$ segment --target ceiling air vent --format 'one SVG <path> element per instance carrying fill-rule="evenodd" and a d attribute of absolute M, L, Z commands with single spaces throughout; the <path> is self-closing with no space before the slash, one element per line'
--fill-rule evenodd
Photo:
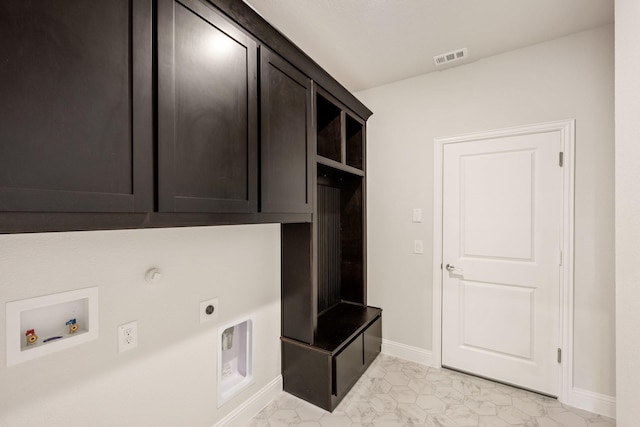
<path fill-rule="evenodd" d="M 434 56 L 434 61 L 436 66 L 440 66 L 451 62 L 466 58 L 468 57 L 468 53 L 467 48 L 463 48 L 454 51 L 439 55 Z"/>

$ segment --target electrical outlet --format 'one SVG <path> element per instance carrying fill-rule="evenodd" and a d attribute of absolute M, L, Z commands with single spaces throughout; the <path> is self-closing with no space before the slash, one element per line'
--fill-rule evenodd
<path fill-rule="evenodd" d="M 137 325 L 137 321 L 133 321 L 119 326 L 118 330 L 119 352 L 123 352 L 131 349 L 137 347 L 138 343 Z"/>
<path fill-rule="evenodd" d="M 219 302 L 217 297 L 204 301 L 200 302 L 200 324 L 210 320 L 218 318 L 219 310 Z"/>

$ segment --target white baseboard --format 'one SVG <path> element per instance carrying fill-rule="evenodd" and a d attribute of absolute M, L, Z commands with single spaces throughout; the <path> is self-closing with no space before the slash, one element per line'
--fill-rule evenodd
<path fill-rule="evenodd" d="M 611 418 L 615 418 L 616 414 L 616 401 L 615 397 L 610 396 L 574 387 L 569 393 L 567 400 L 562 402 L 567 405 Z M 382 353 L 391 356 L 396 357 L 431 367 L 441 368 L 435 362 L 433 355 L 431 351 L 383 339 L 382 342 Z"/>
<path fill-rule="evenodd" d="M 605 395 L 595 392 L 574 387 L 569 393 L 568 399 L 564 403 L 571 406 L 611 418 L 616 418 L 616 398 L 611 396 Z"/>
<path fill-rule="evenodd" d="M 433 355 L 431 351 L 416 347 L 410 346 L 404 344 L 383 339 L 381 352 L 388 355 L 431 367 L 435 367 L 439 368 L 441 366 L 436 366 L 433 359 Z"/>
<path fill-rule="evenodd" d="M 283 380 L 281 374 L 273 380 L 252 396 L 215 424 L 214 427 L 230 427 L 246 425 L 250 420 L 283 391 Z"/>

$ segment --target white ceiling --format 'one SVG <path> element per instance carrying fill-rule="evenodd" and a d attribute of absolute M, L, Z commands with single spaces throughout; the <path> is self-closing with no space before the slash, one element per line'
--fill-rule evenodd
<path fill-rule="evenodd" d="M 354 92 L 434 71 L 444 69 L 434 65 L 433 56 L 466 47 L 470 57 L 444 66 L 450 67 L 611 23 L 614 19 L 614 0 L 245 0 L 267 20 L 290 39 L 348 89 Z"/>

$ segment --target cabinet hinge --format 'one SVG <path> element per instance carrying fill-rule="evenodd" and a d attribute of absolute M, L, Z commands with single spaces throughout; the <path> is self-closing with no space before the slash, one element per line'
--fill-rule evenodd
<path fill-rule="evenodd" d="M 564 159 L 564 154 L 563 152 L 559 152 L 559 166 L 562 167 L 563 167 Z"/>
<path fill-rule="evenodd" d="M 562 357 L 562 351 L 559 347 L 557 350 L 557 362 L 560 363 L 561 363 Z"/>

